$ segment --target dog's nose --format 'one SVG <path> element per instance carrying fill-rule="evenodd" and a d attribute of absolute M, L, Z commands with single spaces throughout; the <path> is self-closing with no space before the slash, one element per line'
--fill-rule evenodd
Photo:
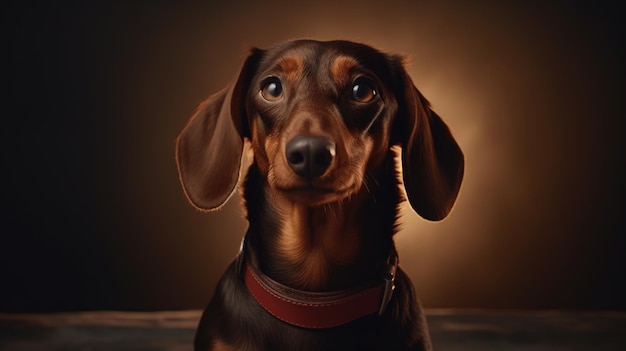
<path fill-rule="evenodd" d="M 321 176 L 330 166 L 335 156 L 335 143 L 323 136 L 296 136 L 286 144 L 286 157 L 289 165 L 296 174 L 302 177 L 312 179 Z"/>

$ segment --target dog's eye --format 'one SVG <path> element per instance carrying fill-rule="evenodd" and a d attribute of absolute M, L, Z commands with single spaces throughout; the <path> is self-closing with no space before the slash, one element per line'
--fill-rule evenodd
<path fill-rule="evenodd" d="M 372 101 L 376 97 L 377 93 L 372 83 L 365 79 L 359 79 L 352 85 L 352 94 L 354 99 L 359 102 L 364 103 Z"/>
<path fill-rule="evenodd" d="M 271 77 L 262 85 L 261 94 L 264 99 L 268 101 L 277 101 L 282 95 L 283 89 L 281 83 L 279 79 L 275 77 Z"/>

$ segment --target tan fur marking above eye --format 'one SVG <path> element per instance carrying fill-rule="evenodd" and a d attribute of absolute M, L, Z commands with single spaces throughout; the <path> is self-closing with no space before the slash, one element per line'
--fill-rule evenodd
<path fill-rule="evenodd" d="M 303 61 L 301 57 L 295 56 L 289 56 L 284 58 L 279 61 L 278 65 L 283 73 L 284 73 L 287 79 L 293 81 L 297 81 L 301 77 L 303 70 Z"/>
<path fill-rule="evenodd" d="M 338 56 L 333 61 L 330 66 L 330 70 L 331 78 L 339 85 L 346 85 L 350 79 L 350 73 L 353 68 L 359 65 L 357 60 L 349 56 Z"/>

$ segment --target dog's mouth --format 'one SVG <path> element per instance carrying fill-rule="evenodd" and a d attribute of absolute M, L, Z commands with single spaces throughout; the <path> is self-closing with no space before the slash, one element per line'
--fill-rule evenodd
<path fill-rule="evenodd" d="M 301 185 L 289 187 L 277 187 L 277 190 L 281 192 L 288 197 L 293 199 L 293 200 L 301 203 L 320 204 L 336 201 L 345 197 L 354 192 L 356 185 L 354 183 L 346 187 L 337 188 L 312 185 Z"/>

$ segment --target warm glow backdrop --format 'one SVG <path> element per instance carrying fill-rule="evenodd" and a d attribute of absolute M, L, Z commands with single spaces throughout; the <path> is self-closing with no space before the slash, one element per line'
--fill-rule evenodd
<path fill-rule="evenodd" d="M 426 308 L 509 308 L 624 309 L 625 281 L 624 156 L 623 20 L 618 8 L 599 4 L 530 5 L 526 2 L 406 1 L 327 1 L 305 2 L 273 1 L 187 2 L 149 2 L 65 4 L 12 5 L 3 13 L 4 33 L 11 45 L 4 48 L 10 92 L 2 130 L 4 187 L 0 252 L 0 311 L 95 309 L 179 309 L 204 308 L 220 275 L 235 254 L 246 226 L 236 197 L 219 213 L 200 214 L 187 205 L 178 182 L 174 161 L 174 139 L 199 102 L 234 79 L 249 46 L 264 47 L 293 38 L 346 39 L 363 42 L 388 52 L 405 53 L 410 59 L 409 72 L 423 94 L 452 129 L 466 156 L 466 177 L 457 205 L 449 218 L 436 224 L 424 221 L 406 207 L 401 231 L 397 236 L 402 266 L 411 276 Z"/>

